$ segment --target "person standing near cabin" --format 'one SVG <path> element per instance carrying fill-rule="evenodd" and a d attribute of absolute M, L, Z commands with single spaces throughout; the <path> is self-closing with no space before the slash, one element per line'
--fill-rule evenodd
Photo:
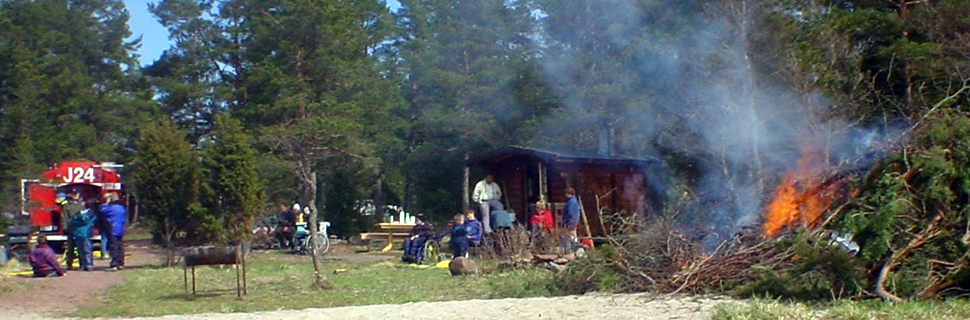
<path fill-rule="evenodd" d="M 69 190 L 66 201 L 62 205 L 60 213 L 60 219 L 61 229 L 67 238 L 65 246 L 66 260 L 66 265 L 68 270 L 72 270 L 75 257 L 75 241 L 73 236 L 72 223 L 73 218 L 82 212 L 85 208 L 78 189 L 74 188 Z"/>
<path fill-rule="evenodd" d="M 502 194 L 498 184 L 494 181 L 494 177 L 490 174 L 477 183 L 472 194 L 472 200 L 480 205 L 480 213 L 482 217 L 482 223 L 485 229 L 486 234 L 491 233 L 492 229 L 490 225 L 490 219 L 491 207 L 502 207 L 500 200 Z"/>
<path fill-rule="evenodd" d="M 125 231 L 127 216 L 127 212 L 124 206 L 119 201 L 119 196 L 115 193 L 109 193 L 104 195 L 105 203 L 102 205 L 101 210 L 109 225 L 110 229 L 108 233 L 102 233 L 102 238 L 108 237 L 109 241 L 109 252 L 111 259 L 108 270 L 115 271 L 122 270 L 125 263 L 124 248 L 124 243 L 123 239 Z"/>
<path fill-rule="evenodd" d="M 567 200 L 563 209 L 563 224 L 568 233 L 570 244 L 575 244 L 578 240 L 577 229 L 580 217 L 580 210 L 578 200 L 576 196 L 576 190 L 570 187 L 565 190 Z"/>

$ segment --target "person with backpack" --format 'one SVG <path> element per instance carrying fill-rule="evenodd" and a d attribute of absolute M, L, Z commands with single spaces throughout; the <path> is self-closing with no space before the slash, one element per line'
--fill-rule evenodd
<path fill-rule="evenodd" d="M 66 259 L 66 264 L 67 270 L 72 270 L 74 261 L 76 257 L 75 250 L 75 239 L 73 238 L 72 221 L 74 217 L 78 215 L 81 211 L 85 210 L 85 206 L 79 190 L 76 188 L 71 188 L 67 194 L 67 198 L 58 203 L 61 205 L 59 217 L 60 231 L 68 238 L 65 245 Z"/>
<path fill-rule="evenodd" d="M 71 233 L 77 253 L 81 271 L 89 271 L 93 270 L 93 262 L 91 238 L 92 230 L 94 226 L 97 215 L 96 211 L 100 209 L 95 202 L 87 202 L 86 209 L 77 214 L 70 220 Z"/>

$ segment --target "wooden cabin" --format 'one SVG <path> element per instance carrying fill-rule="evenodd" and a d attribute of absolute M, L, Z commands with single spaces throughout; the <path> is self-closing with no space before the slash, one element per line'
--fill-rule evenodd
<path fill-rule="evenodd" d="M 469 159 L 465 165 L 480 168 L 483 176 L 471 177 L 470 189 L 487 174 L 492 174 L 502 190 L 502 203 L 515 213 L 517 223 L 527 223 L 530 214 L 529 207 L 541 198 L 546 199 L 552 206 L 558 223 L 561 219 L 561 208 L 566 199 L 564 191 L 569 186 L 576 190 L 585 212 L 592 236 L 604 236 L 611 227 L 600 214 L 599 207 L 604 215 L 610 215 L 615 213 L 649 215 L 650 208 L 646 173 L 650 166 L 657 164 L 657 159 L 627 158 L 548 150 L 517 146 L 509 146 Z M 579 233 L 582 237 L 586 232 L 581 220 Z"/>

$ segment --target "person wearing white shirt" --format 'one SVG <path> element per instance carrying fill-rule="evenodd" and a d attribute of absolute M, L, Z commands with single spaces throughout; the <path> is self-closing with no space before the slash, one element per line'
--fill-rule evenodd
<path fill-rule="evenodd" d="M 503 207 L 500 201 L 501 197 L 501 191 L 493 176 L 489 174 L 482 180 L 477 183 L 472 194 L 472 198 L 473 202 L 478 203 L 480 207 L 480 212 L 482 217 L 481 221 L 487 234 L 492 232 L 490 225 L 490 213 L 493 208 Z"/>

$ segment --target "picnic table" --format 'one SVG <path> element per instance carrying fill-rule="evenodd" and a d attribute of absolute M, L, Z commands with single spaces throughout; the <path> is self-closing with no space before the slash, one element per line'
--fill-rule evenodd
<path fill-rule="evenodd" d="M 377 223 L 375 232 L 361 234 L 361 240 L 386 239 L 387 245 L 381 250 L 384 252 L 389 251 L 395 242 L 403 242 L 403 240 L 407 238 L 411 230 L 416 224 L 388 223 Z"/>

